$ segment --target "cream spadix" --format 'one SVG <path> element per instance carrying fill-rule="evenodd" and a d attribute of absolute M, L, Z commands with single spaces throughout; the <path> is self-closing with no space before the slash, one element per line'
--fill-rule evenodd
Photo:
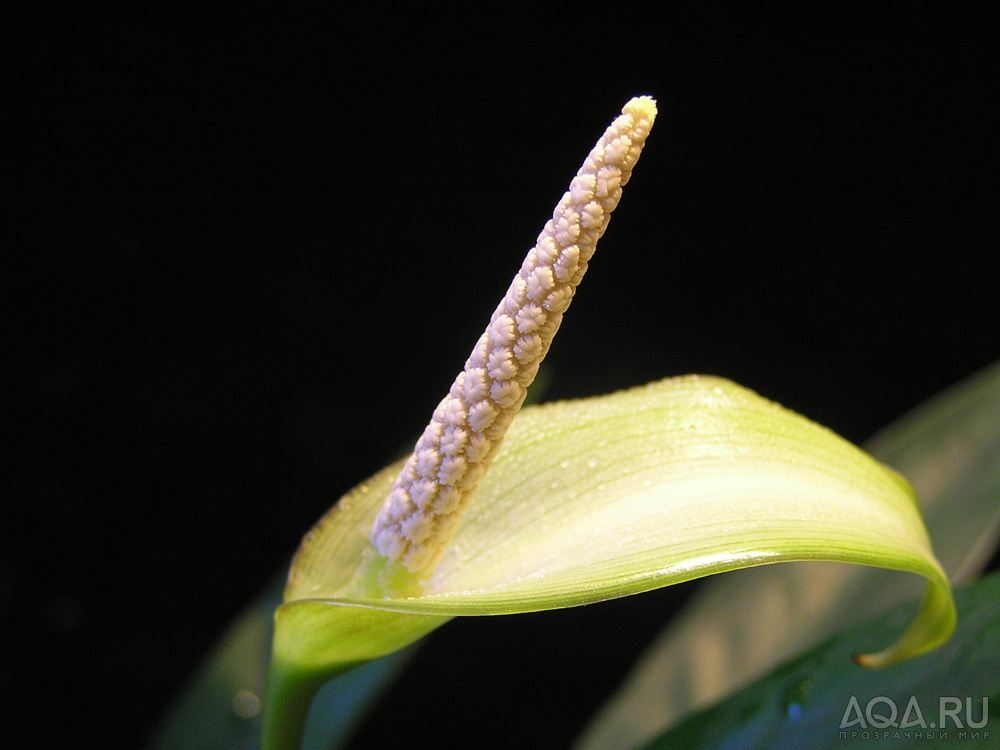
<path fill-rule="evenodd" d="M 524 401 L 527 386 L 532 382 L 578 286 L 642 149 L 656 114 L 655 100 L 645 96 L 631 99 L 594 147 L 538 237 L 446 397 L 439 404 L 408 460 L 400 471 L 372 529 L 369 540 L 390 565 L 378 573 L 378 584 L 382 589 L 402 591 L 399 581 L 429 574 L 440 559 L 482 477 L 495 456 L 516 412 Z M 358 580 L 363 587 L 373 581 Z"/>

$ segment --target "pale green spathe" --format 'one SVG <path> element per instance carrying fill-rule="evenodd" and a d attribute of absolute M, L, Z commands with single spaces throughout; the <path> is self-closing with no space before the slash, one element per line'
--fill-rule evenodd
<path fill-rule="evenodd" d="M 709 574 L 765 563 L 820 559 L 862 563 L 918 573 L 929 580 L 929 594 L 919 626 L 895 648 L 871 658 L 876 666 L 931 649 L 946 638 L 954 624 L 948 584 L 933 556 L 913 493 L 905 481 L 835 434 L 726 380 L 695 376 L 670 379 L 603 397 L 528 408 L 514 422 L 503 448 L 423 594 L 414 598 L 352 599 L 346 596 L 354 573 L 369 548 L 367 533 L 399 465 L 390 466 L 350 493 L 309 533 L 296 559 L 278 620 L 275 657 L 313 670 L 351 664 L 394 650 L 457 615 L 505 614 L 576 605 L 631 594 Z"/>

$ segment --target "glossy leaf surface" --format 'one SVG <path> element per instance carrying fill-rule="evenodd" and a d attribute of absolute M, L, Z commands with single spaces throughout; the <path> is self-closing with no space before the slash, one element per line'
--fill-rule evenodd
<path fill-rule="evenodd" d="M 846 657 L 870 640 L 888 637 L 912 616 L 913 605 L 905 605 L 833 638 L 792 661 L 718 705 L 688 717 L 674 729 L 645 746 L 642 750 L 726 750 L 737 747 L 747 750 L 780 750 L 869 747 L 881 744 L 895 748 L 956 747 L 996 747 L 1000 732 L 1000 574 L 996 574 L 955 592 L 960 621 L 951 641 L 932 653 L 885 670 L 857 670 Z"/>

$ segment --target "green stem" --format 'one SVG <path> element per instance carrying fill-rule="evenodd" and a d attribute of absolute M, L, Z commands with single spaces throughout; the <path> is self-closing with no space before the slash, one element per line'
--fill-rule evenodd
<path fill-rule="evenodd" d="M 322 671 L 312 670 L 272 657 L 266 681 L 262 718 L 260 750 L 301 750 L 306 723 L 310 707 L 316 694 L 323 685 L 334 676 L 329 670 Z"/>

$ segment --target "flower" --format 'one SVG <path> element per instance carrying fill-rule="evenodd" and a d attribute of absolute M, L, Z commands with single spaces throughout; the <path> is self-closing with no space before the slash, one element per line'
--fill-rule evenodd
<path fill-rule="evenodd" d="M 606 396 L 527 408 L 512 420 L 547 349 L 647 135 L 656 110 L 652 100 L 642 96 L 629 102 L 580 169 L 411 456 L 381 471 L 343 497 L 306 536 L 292 564 L 282 606 L 278 608 L 263 719 L 262 748 L 297 748 L 310 699 L 320 686 L 340 672 L 403 647 L 458 615 L 509 614 L 595 602 L 751 565 L 802 560 L 830 560 L 866 564 L 917 573 L 928 580 L 918 617 L 891 647 L 859 658 L 865 666 L 884 666 L 932 649 L 948 639 L 956 621 L 950 586 L 931 549 L 912 489 L 902 478 L 832 432 L 727 380 L 700 376 L 672 378 Z"/>

